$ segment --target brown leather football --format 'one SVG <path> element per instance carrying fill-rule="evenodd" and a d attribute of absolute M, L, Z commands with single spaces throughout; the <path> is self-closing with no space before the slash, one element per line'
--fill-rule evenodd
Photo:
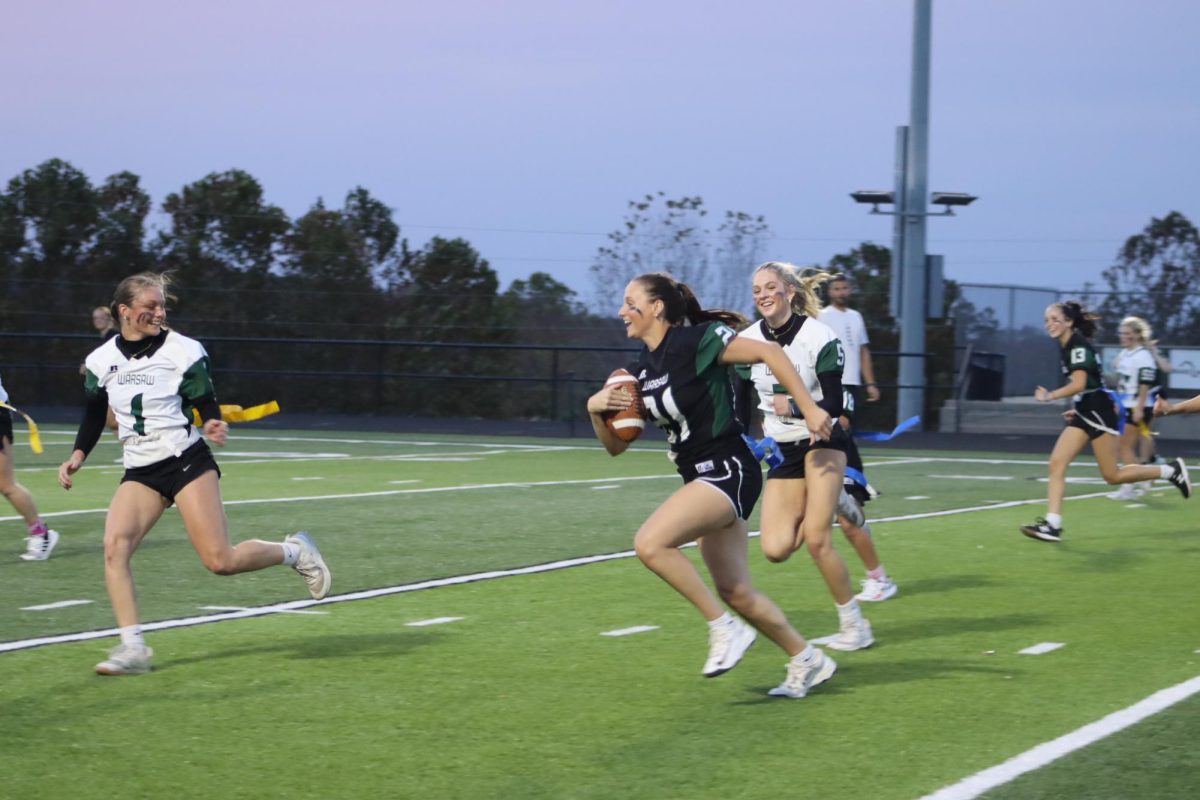
<path fill-rule="evenodd" d="M 626 409 L 615 412 L 608 412 L 603 415 L 607 427 L 622 441 L 631 442 L 637 439 L 644 431 L 646 414 L 640 391 L 640 386 L 636 378 L 625 369 L 617 369 L 612 372 L 606 382 L 606 386 L 622 386 L 632 394 L 634 402 Z"/>

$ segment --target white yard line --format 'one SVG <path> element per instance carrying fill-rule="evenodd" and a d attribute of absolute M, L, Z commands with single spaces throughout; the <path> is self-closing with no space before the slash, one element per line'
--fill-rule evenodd
<path fill-rule="evenodd" d="M 1055 739 L 1037 746 L 998 765 L 982 771 L 924 797 L 919 800 L 973 800 L 988 791 L 1047 765 L 1060 758 L 1131 726 L 1200 692 L 1200 675 L 1179 684 L 1157 692 L 1141 701 Z"/>
<path fill-rule="evenodd" d="M 355 601 L 500 578 L 549 572 L 591 564 L 635 557 L 633 549 L 614 553 L 587 556 L 504 570 L 497 570 L 335 595 L 321 600 L 301 600 L 252 608 L 239 608 L 218 614 L 158 621 L 144 624 L 143 629 L 147 631 L 162 630 L 265 615 L 335 603 Z M 226 504 L 287 502 L 302 499 L 342 499 L 356 497 L 503 487 L 597 483 L 600 479 L 525 484 L 494 484 L 434 489 L 400 490 L 352 495 L 334 495 L 311 498 L 292 498 L 237 501 Z M 57 635 L 0 643 L 0 653 L 27 649 L 42 646 L 107 638 L 119 634 L 118 629 L 110 629 Z M 872 521 L 873 525 L 889 522 L 914 520 L 984 511 L 1007 507 L 1044 503 L 1044 498 L 1033 499 L 881 518 Z M 102 513 L 106 509 L 60 512 L 60 514 Z M 1101 497 L 1102 493 L 1065 498 L 1071 500 Z M 651 480 L 674 476 L 645 476 L 626 480 Z"/>
<path fill-rule="evenodd" d="M 1017 654 L 1028 655 L 1039 655 L 1055 651 L 1065 646 L 1065 643 L 1049 642 L 1043 642 L 1020 650 Z"/>

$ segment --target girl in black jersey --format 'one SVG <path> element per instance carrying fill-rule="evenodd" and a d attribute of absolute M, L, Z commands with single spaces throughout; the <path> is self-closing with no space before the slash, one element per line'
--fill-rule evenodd
<path fill-rule="evenodd" d="M 1050 305 L 1045 312 L 1045 329 L 1061 346 L 1061 365 L 1069 383 L 1052 392 L 1038 385 L 1034 395 L 1039 402 L 1050 402 L 1075 395 L 1074 407 L 1063 414 L 1069 422 L 1060 435 L 1050 457 L 1049 467 L 1048 514 L 1033 524 L 1020 527 L 1022 532 L 1031 538 L 1054 542 L 1061 541 L 1063 530 L 1061 512 L 1066 483 L 1066 468 L 1090 440 L 1102 476 L 1108 484 L 1122 484 L 1163 478 L 1174 484 L 1186 498 L 1190 497 L 1191 489 L 1186 466 L 1181 458 L 1173 464 L 1163 466 L 1117 465 L 1119 419 L 1117 405 L 1102 386 L 1100 361 L 1089 340 L 1096 330 L 1096 317 L 1077 302 L 1067 301 Z"/>
<path fill-rule="evenodd" d="M 829 414 L 817 406 L 779 345 L 737 338 L 729 325 L 743 320 L 733 312 L 702 309 L 689 287 L 662 273 L 641 275 L 628 284 L 619 314 L 630 337 L 646 344 L 637 362 L 630 367 L 652 420 L 667 432 L 672 457 L 685 484 L 665 500 L 642 525 L 635 536 L 635 551 L 642 562 L 702 612 L 710 627 L 710 652 L 702 671 L 709 678 L 732 669 L 756 638 L 755 627 L 790 655 L 785 682 L 769 694 L 797 698 L 833 675 L 837 665 L 820 650 L 807 643 L 768 597 L 753 587 L 749 574 L 747 520 L 762 488 L 761 468 L 741 436 L 742 428 L 734 413 L 730 364 L 767 363 L 795 400 L 815 439 L 830 437 L 832 427 Z M 587 407 L 597 437 L 611 455 L 619 455 L 629 446 L 606 427 L 603 414 L 628 408 L 633 399 L 627 390 L 608 385 L 588 399 Z M 721 600 L 714 595 L 680 547 L 696 540 Z M 727 613 L 722 600 L 753 625 L 749 626 Z"/>

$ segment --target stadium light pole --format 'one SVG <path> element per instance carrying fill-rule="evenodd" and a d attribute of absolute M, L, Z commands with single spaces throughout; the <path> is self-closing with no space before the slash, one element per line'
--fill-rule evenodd
<path fill-rule="evenodd" d="M 850 193 L 855 202 L 872 204 L 872 214 L 886 214 L 894 216 L 890 303 L 892 315 L 900 322 L 897 423 L 923 413 L 925 379 L 925 324 L 929 315 L 928 300 L 931 293 L 926 248 L 926 217 L 931 216 L 954 216 L 954 207 L 968 205 L 977 198 L 966 193 L 938 192 L 929 197 L 929 202 L 943 206 L 943 211 L 930 214 L 926 209 L 932 0 L 914 0 L 914 15 L 909 126 L 898 127 L 896 143 L 896 190 L 867 190 Z M 878 205 L 895 204 L 895 211 L 881 211 Z"/>

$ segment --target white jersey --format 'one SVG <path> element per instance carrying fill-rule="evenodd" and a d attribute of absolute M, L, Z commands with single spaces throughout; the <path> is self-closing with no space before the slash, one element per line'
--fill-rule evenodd
<path fill-rule="evenodd" d="M 861 385 L 861 348 L 870 342 L 862 315 L 858 311 L 851 309 L 840 310 L 832 306 L 827 306 L 820 311 L 819 319 L 833 330 L 842 343 L 845 354 L 845 365 L 842 378 L 843 384 L 856 386 Z"/>
<path fill-rule="evenodd" d="M 86 357 L 85 389 L 90 393 L 105 390 L 118 425 L 118 436 L 123 444 L 125 468 L 146 466 L 179 454 L 201 438 L 190 417 L 192 404 L 201 398 L 214 396 L 206 352 L 199 342 L 172 331 L 167 331 L 162 345 L 143 355 L 135 352 L 133 357 L 126 357 L 118 347 L 119 336 L 111 338 Z"/>
<path fill-rule="evenodd" d="M 1119 374 L 1118 392 L 1125 408 L 1135 408 L 1139 386 L 1143 384 L 1151 387 L 1147 397 L 1147 405 L 1154 402 L 1156 391 L 1157 364 L 1147 348 L 1140 346 L 1122 350 L 1114 361 L 1115 371 Z"/>
<path fill-rule="evenodd" d="M 819 401 L 825 398 L 817 375 L 827 372 L 841 372 L 845 360 L 841 343 L 833 330 L 817 319 L 794 314 L 780 331 L 772 335 L 763 319 L 739 333 L 740 337 L 761 341 L 777 342 L 782 347 L 814 400 Z M 786 393 L 786 389 L 778 383 L 766 364 L 758 363 L 751 365 L 737 365 L 739 374 L 752 380 L 759 399 L 758 408 L 764 413 L 763 428 L 765 434 L 781 442 L 793 442 L 809 439 L 809 431 L 803 417 L 787 415 L 779 416 L 774 413 L 774 395 Z"/>

